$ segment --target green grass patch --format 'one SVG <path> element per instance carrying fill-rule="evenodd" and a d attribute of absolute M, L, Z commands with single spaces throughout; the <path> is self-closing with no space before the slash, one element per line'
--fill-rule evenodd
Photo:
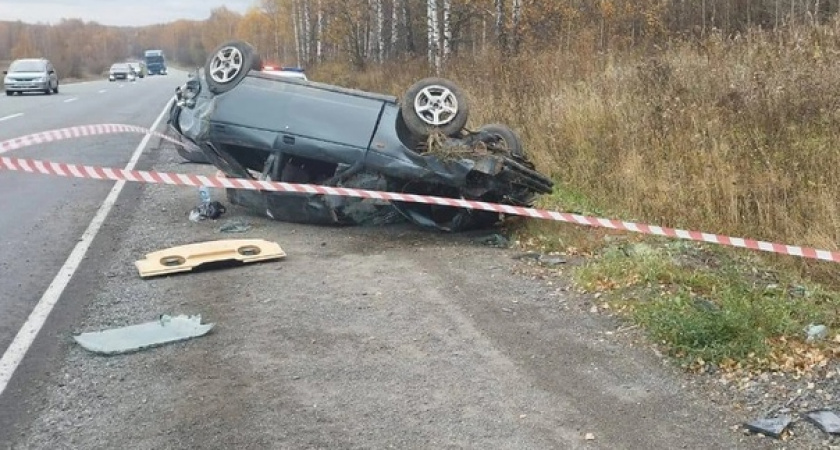
<path fill-rule="evenodd" d="M 840 302 L 836 293 L 826 292 L 817 287 L 805 286 L 776 273 L 764 272 L 743 260 L 733 259 L 727 249 L 709 249 L 683 242 L 659 243 L 650 244 L 634 244 L 611 248 L 602 255 L 577 269 L 574 274 L 578 283 L 587 290 L 606 292 L 607 300 L 616 310 L 626 311 L 627 317 L 642 326 L 653 340 L 667 347 L 672 355 L 687 361 L 703 360 L 715 364 L 727 359 L 745 363 L 761 360 L 770 352 L 769 342 L 780 337 L 799 339 L 804 337 L 804 328 L 810 323 L 824 324 L 830 327 L 838 325 L 837 312 Z"/>
<path fill-rule="evenodd" d="M 598 205 L 582 192 L 569 185 L 559 182 L 557 182 L 552 193 L 549 195 L 539 197 L 536 205 L 540 208 L 555 210 L 582 215 L 595 216 L 600 216 L 607 215 L 607 211 Z"/>

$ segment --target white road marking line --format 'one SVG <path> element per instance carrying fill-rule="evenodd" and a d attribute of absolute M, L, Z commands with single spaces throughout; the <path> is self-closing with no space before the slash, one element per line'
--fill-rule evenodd
<path fill-rule="evenodd" d="M 121 84 L 120 83 L 119 88 L 122 88 L 126 85 Z"/>
<path fill-rule="evenodd" d="M 64 103 L 68 103 L 78 100 L 78 98 L 76 97 L 72 98 L 71 98 L 64 100 Z"/>
<path fill-rule="evenodd" d="M 103 89 L 97 92 L 101 93 L 106 93 L 107 91 L 107 89 Z"/>
<path fill-rule="evenodd" d="M 84 233 L 59 271 L 48 287 L 0 360 L 0 396 L 5 391 L 15 371 L 19 366 L 40 331 L 43 327 L 49 315 L 80 265 L 85 255 L 119 196 L 126 182 L 117 181 L 91 221 Z M 136 148 L 125 168 L 127 170 L 133 170 L 152 136 L 148 133 Z M 150 128 L 157 129 L 167 112 L 174 98 L 170 100 Z"/>
<path fill-rule="evenodd" d="M 12 119 L 18 117 L 22 116 L 25 114 L 23 113 L 18 113 L 10 115 L 0 118 L 0 122 Z"/>

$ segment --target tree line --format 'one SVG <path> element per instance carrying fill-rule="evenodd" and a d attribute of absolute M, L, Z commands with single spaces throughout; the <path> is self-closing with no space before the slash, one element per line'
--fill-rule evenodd
<path fill-rule="evenodd" d="M 208 19 L 201 21 L 184 20 L 144 27 L 113 27 L 76 19 L 66 19 L 53 25 L 0 22 L 0 60 L 37 56 L 49 57 L 65 76 L 76 77 L 103 72 L 113 62 L 128 58 L 140 58 L 144 49 L 161 48 L 172 59 L 186 66 L 200 66 L 213 47 L 230 38 L 245 39 L 254 44 L 267 60 L 278 64 L 307 66 L 330 60 L 347 60 L 357 69 L 387 61 L 423 58 L 439 70 L 450 57 L 461 54 L 475 54 L 492 49 L 508 55 L 531 51 L 584 49 L 600 52 L 661 45 L 675 39 L 698 39 L 713 33 L 731 38 L 752 29 L 778 30 L 795 25 L 816 25 L 832 20 L 840 8 L 840 0 L 259 0 L 243 15 L 221 7 L 212 10 Z"/>

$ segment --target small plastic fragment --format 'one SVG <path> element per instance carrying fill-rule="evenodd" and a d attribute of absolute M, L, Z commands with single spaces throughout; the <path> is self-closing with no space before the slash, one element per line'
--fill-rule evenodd
<path fill-rule="evenodd" d="M 828 329 L 825 325 L 821 325 L 809 324 L 805 330 L 807 334 L 806 342 L 811 342 L 818 341 L 822 340 L 826 338 L 828 334 Z"/>
<path fill-rule="evenodd" d="M 201 324 L 201 315 L 189 316 L 183 315 L 177 316 L 161 315 L 157 321 L 96 332 L 84 333 L 74 337 L 75 341 L 84 348 L 95 353 L 110 355 L 129 353 L 170 343 L 186 340 L 205 335 L 213 328 L 214 324 Z"/>

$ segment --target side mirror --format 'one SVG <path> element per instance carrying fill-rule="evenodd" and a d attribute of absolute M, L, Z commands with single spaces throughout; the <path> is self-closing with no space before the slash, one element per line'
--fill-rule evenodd
<path fill-rule="evenodd" d="M 49 73 L 51 75 L 55 74 L 55 71 L 54 70 L 50 70 Z"/>

